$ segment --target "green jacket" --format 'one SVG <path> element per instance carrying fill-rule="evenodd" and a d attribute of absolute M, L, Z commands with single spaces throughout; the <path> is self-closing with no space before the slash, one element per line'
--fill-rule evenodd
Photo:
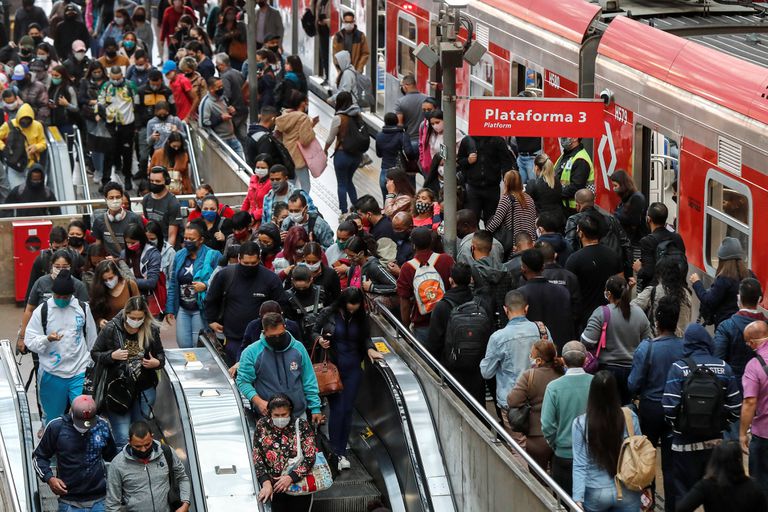
<path fill-rule="evenodd" d="M 563 458 L 573 458 L 572 445 L 572 423 L 575 418 L 585 413 L 589 389 L 593 376 L 586 373 L 581 369 L 569 369 L 565 375 L 549 383 L 545 392 L 541 413 L 541 424 L 544 437 L 557 456 Z"/>

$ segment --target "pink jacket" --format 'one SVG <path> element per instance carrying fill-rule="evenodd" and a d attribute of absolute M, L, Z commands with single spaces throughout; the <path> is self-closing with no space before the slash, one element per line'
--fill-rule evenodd
<path fill-rule="evenodd" d="M 428 120 L 424 120 L 419 128 L 419 163 L 423 173 L 426 177 L 428 175 L 431 167 L 432 157 L 429 141 L 429 124 Z"/>
<path fill-rule="evenodd" d="M 240 210 L 247 211 L 252 214 L 255 219 L 262 219 L 262 212 L 264 199 L 266 195 L 271 189 L 271 183 L 267 176 L 262 184 L 260 181 L 258 176 L 252 174 L 250 181 L 248 191 Z"/>

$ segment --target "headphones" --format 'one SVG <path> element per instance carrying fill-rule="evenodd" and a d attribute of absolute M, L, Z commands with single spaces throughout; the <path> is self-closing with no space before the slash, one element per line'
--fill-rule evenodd
<path fill-rule="evenodd" d="M 155 166 L 150 169 L 150 174 L 155 173 L 162 172 L 165 184 L 166 185 L 170 185 L 171 181 L 171 178 L 169 173 L 166 167 L 162 166 Z"/>

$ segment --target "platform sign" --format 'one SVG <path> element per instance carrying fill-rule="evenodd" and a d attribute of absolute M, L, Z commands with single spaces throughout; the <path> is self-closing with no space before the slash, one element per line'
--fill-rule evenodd
<path fill-rule="evenodd" d="M 592 138 L 601 136 L 603 125 L 603 104 L 601 100 L 580 100 L 535 98 L 474 98 L 469 100 L 469 134 L 473 136 L 485 136 L 562 137 L 573 137 Z"/>

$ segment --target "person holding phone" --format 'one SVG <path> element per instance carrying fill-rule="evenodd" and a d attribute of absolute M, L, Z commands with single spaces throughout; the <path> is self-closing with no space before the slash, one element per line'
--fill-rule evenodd
<path fill-rule="evenodd" d="M 119 448 L 128 444 L 130 423 L 149 417 L 155 400 L 158 381 L 157 371 L 164 366 L 165 358 L 160 335 L 159 323 L 154 319 L 144 298 L 139 296 L 130 298 L 122 311 L 106 324 L 98 336 L 91 352 L 92 359 L 96 362 L 97 370 L 94 383 L 97 387 L 99 379 L 107 379 L 104 388 L 110 395 L 131 397 L 122 407 L 112 399 L 106 399 L 98 406 L 105 411 L 111 425 L 116 444 Z"/>

